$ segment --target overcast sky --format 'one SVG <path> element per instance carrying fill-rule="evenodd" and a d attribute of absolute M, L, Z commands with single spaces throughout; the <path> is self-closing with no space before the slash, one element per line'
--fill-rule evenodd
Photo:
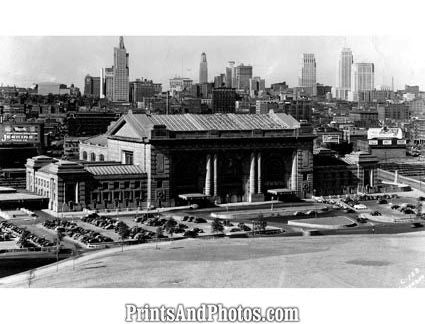
<path fill-rule="evenodd" d="M 213 80 L 214 76 L 224 72 L 228 60 L 253 65 L 253 75 L 265 78 L 267 86 L 275 82 L 286 81 L 291 86 L 297 85 L 303 53 L 314 53 L 316 57 L 318 82 L 334 86 L 336 82 L 338 55 L 343 47 L 351 47 L 355 62 L 375 62 L 375 86 L 386 85 L 391 87 L 391 79 L 393 75 L 396 88 L 402 88 L 406 84 L 417 84 L 425 89 L 425 60 L 423 56 L 423 47 L 418 40 L 399 37 L 329 37 L 307 36 L 273 37 L 230 37 L 199 37 L 195 36 L 181 37 L 139 37 L 131 36 L 123 38 L 130 57 L 130 80 L 141 77 L 150 79 L 163 84 L 164 89 L 168 88 L 168 79 L 177 75 L 189 76 L 197 83 L 201 52 L 206 52 L 208 64 L 209 80 Z M 64 37 L 0 37 L 0 83 L 27 86 L 44 81 L 53 81 L 82 87 L 84 77 L 87 73 L 98 77 L 100 68 L 113 65 L 113 47 L 118 45 L 118 37 L 62 36 Z"/>

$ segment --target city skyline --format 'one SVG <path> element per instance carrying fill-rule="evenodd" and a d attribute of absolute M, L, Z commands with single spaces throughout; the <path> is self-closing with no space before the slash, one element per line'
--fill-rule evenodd
<path fill-rule="evenodd" d="M 229 61 L 235 61 L 237 66 L 241 63 L 253 66 L 253 76 L 258 76 L 266 80 L 266 85 L 277 82 L 285 81 L 291 86 L 296 86 L 301 67 L 300 59 L 304 53 L 314 53 L 317 64 L 317 82 L 333 86 L 337 85 L 338 58 L 343 47 L 351 48 L 354 58 L 354 63 L 371 62 L 375 64 L 375 86 L 390 86 L 393 76 L 396 89 L 401 89 L 406 84 L 418 84 L 422 89 L 425 84 L 425 64 L 419 60 L 419 54 L 410 48 L 405 51 L 397 43 L 406 40 L 388 37 L 320 37 L 316 36 L 264 37 L 233 37 L 229 36 L 215 37 L 145 37 L 125 36 L 127 53 L 129 52 L 130 80 L 143 77 L 163 84 L 167 90 L 169 79 L 175 76 L 189 77 L 197 82 L 199 74 L 199 55 L 204 51 L 208 57 L 208 81 L 212 82 L 214 77 L 224 72 Z M 71 84 L 83 88 L 84 78 L 87 74 L 98 77 L 101 67 L 112 66 L 111 49 L 116 46 L 118 36 L 107 37 L 0 37 L 0 44 L 4 50 L 0 55 L 0 82 L 6 85 L 29 86 L 35 83 L 49 81 Z M 84 52 L 76 50 L 80 48 L 86 48 Z M 394 53 L 395 47 L 399 50 Z"/>

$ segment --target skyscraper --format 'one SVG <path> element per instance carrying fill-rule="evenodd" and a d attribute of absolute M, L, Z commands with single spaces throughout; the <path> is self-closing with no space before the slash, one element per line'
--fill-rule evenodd
<path fill-rule="evenodd" d="M 215 76 L 214 79 L 214 88 L 224 87 L 225 85 L 225 83 L 226 79 L 225 74 L 220 74 L 219 76 Z"/>
<path fill-rule="evenodd" d="M 231 88 L 234 87 L 234 68 L 235 62 L 233 61 L 229 61 L 228 63 L 228 67 L 226 67 L 225 79 L 225 83 L 227 88 Z"/>
<path fill-rule="evenodd" d="M 374 89 L 374 63 L 356 63 L 352 65 L 351 78 L 351 92 L 349 96 L 349 100 L 356 101 L 371 101 L 372 97 L 372 93 Z"/>
<path fill-rule="evenodd" d="M 303 54 L 303 59 L 302 63 L 301 76 L 299 83 L 299 86 L 303 88 L 304 92 L 309 95 L 315 96 L 317 91 L 316 86 L 316 62 L 314 54 Z"/>
<path fill-rule="evenodd" d="M 199 83 L 202 84 L 207 83 L 208 81 L 208 71 L 206 55 L 207 54 L 203 53 L 201 55 L 201 59 L 199 71 Z"/>
<path fill-rule="evenodd" d="M 262 94 L 265 90 L 265 80 L 260 78 L 260 77 L 257 76 L 250 79 L 249 86 L 250 84 L 250 96 L 252 97 L 261 96 Z"/>
<path fill-rule="evenodd" d="M 250 88 L 250 78 L 251 80 L 253 74 L 253 70 L 252 66 L 248 65 L 240 64 L 234 70 L 235 73 L 234 78 L 236 82 L 236 88 L 240 90 L 245 90 L 243 91 L 249 92 Z M 235 87 L 235 85 L 232 86 Z"/>
<path fill-rule="evenodd" d="M 347 48 L 343 48 L 340 55 L 338 66 L 337 86 L 336 93 L 336 99 L 347 100 L 348 96 L 348 93 L 351 89 L 351 70 L 353 62 L 353 55 L 351 49 Z"/>
<path fill-rule="evenodd" d="M 129 100 L 129 55 L 126 51 L 124 44 L 123 36 L 120 36 L 119 43 L 119 47 L 114 47 L 114 55 L 113 78 L 113 101 L 117 101 L 128 102 Z"/>
<path fill-rule="evenodd" d="M 84 94 L 84 95 L 89 96 L 95 97 L 99 98 L 100 94 L 100 92 L 101 82 L 100 77 L 95 77 L 88 75 L 85 77 Z"/>
<path fill-rule="evenodd" d="M 113 83 L 114 77 L 114 69 L 115 68 L 112 67 L 108 68 L 102 68 L 100 72 L 101 85 L 100 90 L 101 91 L 100 98 L 106 98 L 111 101 L 113 100 L 113 91 L 114 81 Z"/>

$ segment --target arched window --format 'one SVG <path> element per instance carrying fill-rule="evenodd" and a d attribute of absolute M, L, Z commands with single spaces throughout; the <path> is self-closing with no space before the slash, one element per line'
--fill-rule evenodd
<path fill-rule="evenodd" d="M 96 161 L 96 156 L 94 152 L 90 153 L 90 161 Z"/>
<path fill-rule="evenodd" d="M 99 161 L 104 161 L 104 156 L 105 155 L 101 154 L 99 156 Z"/>
<path fill-rule="evenodd" d="M 82 158 L 83 160 L 87 160 L 87 152 L 85 151 L 83 151 Z"/>

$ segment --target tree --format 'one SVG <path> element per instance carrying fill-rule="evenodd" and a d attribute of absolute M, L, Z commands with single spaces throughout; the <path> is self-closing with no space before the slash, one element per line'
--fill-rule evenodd
<path fill-rule="evenodd" d="M 156 238 L 158 239 L 163 237 L 164 236 L 163 233 L 163 228 L 160 226 L 158 226 L 156 230 Z"/>
<path fill-rule="evenodd" d="M 28 247 L 29 244 L 28 239 L 29 239 L 28 237 L 30 233 L 26 230 L 24 230 L 21 234 L 17 243 L 22 248 Z"/>
<path fill-rule="evenodd" d="M 267 222 L 262 214 L 260 214 L 256 220 L 254 222 L 253 230 L 264 231 L 266 229 L 267 223 Z"/>
<path fill-rule="evenodd" d="M 220 220 L 217 218 L 215 218 L 211 224 L 211 229 L 213 233 L 218 232 L 222 232 L 224 231 L 224 227 Z"/>
<path fill-rule="evenodd" d="M 124 239 L 125 239 L 129 236 L 130 230 L 128 225 L 122 221 L 120 221 L 117 225 L 118 233 L 119 235 L 121 240 L 122 250 L 123 252 L 123 243 Z"/>
<path fill-rule="evenodd" d="M 166 222 L 164 225 L 165 230 L 169 233 L 172 234 L 170 233 L 174 232 L 174 228 L 176 227 L 177 223 L 177 221 L 172 217 L 170 217 Z"/>
<path fill-rule="evenodd" d="M 418 201 L 416 207 L 416 215 L 417 217 L 421 217 L 422 215 L 423 206 L 421 201 Z"/>

